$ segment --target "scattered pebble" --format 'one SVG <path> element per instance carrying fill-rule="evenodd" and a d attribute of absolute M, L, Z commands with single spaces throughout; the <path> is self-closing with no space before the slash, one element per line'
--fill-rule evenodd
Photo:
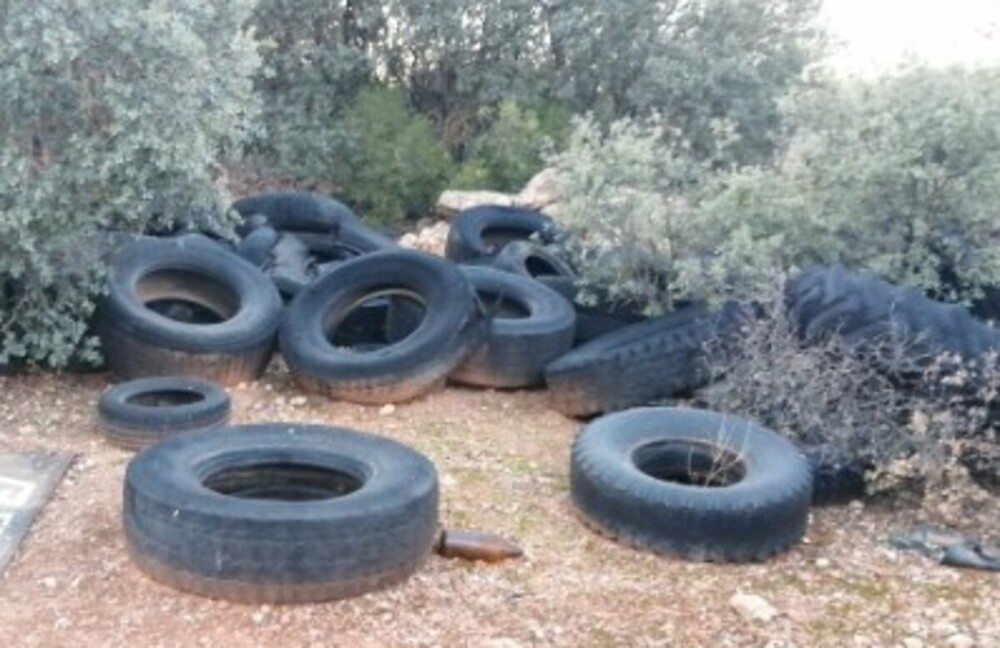
<path fill-rule="evenodd" d="M 750 621 L 767 623 L 776 618 L 779 614 L 778 610 L 771 605 L 768 601 L 758 595 L 752 594 L 737 593 L 730 600 L 730 604 L 741 616 Z"/>
<path fill-rule="evenodd" d="M 394 414 L 396 410 L 396 406 L 390 403 L 382 406 L 379 411 L 379 416 L 390 416 Z"/>

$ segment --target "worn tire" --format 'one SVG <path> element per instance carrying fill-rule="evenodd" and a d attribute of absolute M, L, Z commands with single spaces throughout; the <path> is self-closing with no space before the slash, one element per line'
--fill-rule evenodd
<path fill-rule="evenodd" d="M 435 468 L 423 455 L 392 440 L 342 428 L 284 423 L 240 426 L 177 436 L 140 452 L 129 464 L 125 475 L 123 520 L 128 550 L 134 562 L 147 574 L 169 586 L 207 596 L 249 603 L 294 603 L 350 597 L 405 580 L 428 557 L 438 532 L 438 488 Z"/>
<path fill-rule="evenodd" d="M 434 388 L 468 355 L 484 340 L 485 324 L 471 285 L 459 269 L 446 261 L 423 253 L 399 250 L 375 253 L 345 262 L 326 273 L 294 300 L 287 309 L 280 333 L 281 351 L 297 383 L 305 389 L 335 398 L 363 403 L 386 403 L 413 399 Z M 404 339 L 373 352 L 361 353 L 335 348 L 328 340 L 335 328 L 361 303 L 376 296 L 402 294 L 421 302 L 426 314 L 419 326 Z"/>
<path fill-rule="evenodd" d="M 281 230 L 302 230 L 316 232 L 330 232 L 347 223 L 360 224 L 360 221 L 351 209 L 339 201 L 316 193 L 292 191 L 268 192 L 247 196 L 235 201 L 231 207 L 246 220 L 257 213 L 265 216 L 270 227 Z M 245 232 L 239 227 L 240 234 Z"/>
<path fill-rule="evenodd" d="M 600 418 L 581 430 L 573 446 L 570 464 L 571 499 L 589 524 L 621 541 L 658 552 L 690 559 L 723 562 L 758 561 L 788 549 L 805 534 L 812 489 L 812 476 L 808 462 L 788 439 L 750 422 L 704 410 L 668 408 L 640 408 Z M 714 486 L 704 485 L 705 472 L 713 472 L 715 478 L 729 478 Z"/>
<path fill-rule="evenodd" d="M 572 304 L 576 312 L 576 327 L 574 345 L 578 346 L 631 324 L 637 323 L 647 319 L 638 308 L 619 304 L 613 304 L 607 299 L 599 299 L 596 305 L 581 305 L 577 300 L 580 289 L 579 283 L 566 277 L 552 276 L 544 276 L 536 279 L 541 283 L 559 292 Z"/>
<path fill-rule="evenodd" d="M 576 348 L 549 364 L 545 371 L 550 406 L 568 416 L 581 417 L 648 404 L 657 400 L 684 395 L 706 384 L 710 377 L 705 345 L 717 335 L 727 341 L 737 337 L 747 314 L 738 304 L 729 302 L 718 313 L 701 306 L 689 306 L 663 316 L 624 327 Z"/>
<path fill-rule="evenodd" d="M 112 372 L 123 379 L 162 375 L 199 376 L 228 386 L 258 378 L 269 361 L 281 315 L 282 303 L 277 291 L 262 273 L 242 258 L 199 236 L 186 236 L 175 239 L 149 239 L 136 242 L 121 249 L 112 260 L 108 280 L 109 293 L 100 306 L 99 331 L 104 355 Z M 179 321 L 161 314 L 149 306 L 165 300 L 181 300 L 213 313 L 221 322 L 209 324 Z"/>
<path fill-rule="evenodd" d="M 819 266 L 808 269 L 788 283 L 787 296 L 789 313 L 801 336 L 810 342 L 835 333 L 850 345 L 861 348 L 876 344 L 891 333 L 907 341 L 907 355 L 919 365 L 943 353 L 954 354 L 966 360 L 975 360 L 992 350 L 1000 350 L 1000 332 L 973 317 L 966 308 L 931 300 L 918 290 L 897 286 L 868 273 L 850 271 L 839 265 Z"/>
<path fill-rule="evenodd" d="M 490 265 L 500 270 L 537 280 L 542 279 L 553 280 L 559 278 L 572 281 L 576 278 L 576 274 L 567 262 L 540 245 L 526 241 L 515 241 L 505 245 L 501 251 L 492 259 Z"/>
<path fill-rule="evenodd" d="M 512 241 L 527 240 L 534 234 L 544 235 L 554 224 L 552 219 L 538 212 L 521 208 L 498 206 L 480 206 L 461 211 L 453 218 L 446 242 L 445 256 L 456 262 L 471 262 L 495 256 L 504 246 Z"/>
<path fill-rule="evenodd" d="M 98 416 L 107 438 L 116 445 L 129 449 L 139 449 L 176 434 L 215 428 L 227 422 L 231 411 L 230 397 L 223 389 L 211 382 L 194 378 L 180 377 L 153 377 L 124 382 L 110 388 L 101 395 L 98 404 Z"/>
<path fill-rule="evenodd" d="M 575 313 L 571 305 L 561 295 L 530 279 L 484 267 L 467 266 L 462 269 L 473 287 L 488 316 L 489 324 L 485 342 L 450 373 L 449 378 L 456 382 L 469 385 L 498 388 L 514 388 L 535 386 L 542 382 L 544 370 L 548 363 L 571 349 L 574 335 Z"/>

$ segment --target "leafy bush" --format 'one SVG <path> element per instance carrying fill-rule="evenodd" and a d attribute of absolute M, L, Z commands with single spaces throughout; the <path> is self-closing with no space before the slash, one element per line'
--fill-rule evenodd
<path fill-rule="evenodd" d="M 412 114 L 407 108 L 403 92 L 389 88 L 370 88 L 363 91 L 344 116 L 345 142 L 341 150 L 344 158 L 335 179 L 346 199 L 368 217 L 377 222 L 394 223 L 410 215 L 422 215 L 432 206 L 451 173 L 451 161 L 442 144 L 436 139 L 431 122 L 423 116 Z"/>
<path fill-rule="evenodd" d="M 873 84 L 856 82 L 815 89 L 791 99 L 784 110 L 797 132 L 779 166 L 721 169 L 710 160 L 726 159 L 726 152 L 692 154 L 693 143 L 660 125 L 647 128 L 630 121 L 613 124 L 606 134 L 589 122 L 581 123 L 566 152 L 554 158 L 568 197 L 566 213 L 578 234 L 585 230 L 591 235 L 578 240 L 591 254 L 577 253 L 589 278 L 658 311 L 683 298 L 703 299 L 729 293 L 751 299 L 774 272 L 837 260 L 851 267 L 871 270 L 893 281 L 922 288 L 936 298 L 968 303 L 1000 283 L 1000 119 L 1000 70 L 934 72 L 920 69 Z M 611 247 L 634 251 L 607 263 L 593 250 Z M 740 134 L 721 122 L 718 130 L 738 139 Z M 716 137 L 716 145 L 725 150 L 731 138 Z M 659 276 L 643 269 L 660 265 Z"/>
<path fill-rule="evenodd" d="M 723 343 L 709 344 L 710 363 L 716 383 L 700 392 L 699 400 L 709 408 L 748 417 L 786 435 L 818 453 L 829 466 L 852 465 L 865 467 L 868 493 L 919 504 L 950 521 L 961 520 L 967 507 L 985 505 L 991 499 L 983 487 L 994 488 L 1000 464 L 1000 439 L 992 421 L 997 421 L 1000 367 L 995 356 L 964 367 L 947 357 L 920 369 L 920 384 L 901 390 L 896 372 L 911 369 L 905 362 L 905 340 L 888 336 L 861 356 L 834 336 L 808 347 L 799 340 L 785 316 L 780 290 L 763 304 L 763 317 L 749 325 L 738 349 Z"/>
<path fill-rule="evenodd" d="M 787 108 L 788 120 L 798 132 L 780 168 L 744 170 L 718 180 L 706 209 L 715 210 L 720 218 L 737 218 L 747 223 L 756 238 L 782 234 L 785 266 L 837 260 L 853 267 L 869 269 L 893 281 L 923 288 L 937 298 L 967 302 L 980 296 L 984 288 L 1000 284 L 1000 221 L 996 205 L 1000 204 L 1000 70 L 916 70 L 870 83 L 854 82 L 817 89 L 796 97 Z"/>
<path fill-rule="evenodd" d="M 528 180 L 544 166 L 543 153 L 560 148 L 569 130 L 569 115 L 557 105 L 551 104 L 538 109 L 523 108 L 513 101 L 504 101 L 496 108 L 483 110 L 483 119 L 490 125 L 469 144 L 466 160 L 462 164 L 450 184 L 456 188 L 483 189 L 510 192 L 518 192 Z"/>
<path fill-rule="evenodd" d="M 691 156 L 689 143 L 661 125 L 622 120 L 612 123 L 606 131 L 591 119 L 577 120 L 564 151 L 549 157 L 549 163 L 555 167 L 564 198 L 560 216 L 570 234 L 560 245 L 580 271 L 585 284 L 584 299 L 598 291 L 613 300 L 636 303 L 651 315 L 670 309 L 679 301 L 713 301 L 732 296 L 747 298 L 769 287 L 780 259 L 780 236 L 754 236 L 748 225 L 735 218 L 717 218 L 717 213 L 699 209 L 697 189 L 712 173 L 710 165 Z"/>
<path fill-rule="evenodd" d="M 251 79 L 259 62 L 254 41 L 241 29 L 254 4 L 248 0 L 207 3 L 197 0 L 164 0 L 124 3 L 90 0 L 74 3 L 45 0 L 29 5 L 0 2 L 0 82 L 6 95 L 0 107 L 0 303 L 0 363 L 14 357 L 60 366 L 70 358 L 82 337 L 93 306 L 91 297 L 100 287 L 96 230 L 117 228 L 135 231 L 193 220 L 204 226 L 217 225 L 224 201 L 216 185 L 220 156 L 235 150 L 248 133 L 256 111 Z"/>

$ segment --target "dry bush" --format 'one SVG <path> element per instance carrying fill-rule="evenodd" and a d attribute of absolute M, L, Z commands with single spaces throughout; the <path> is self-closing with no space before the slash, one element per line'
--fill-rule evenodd
<path fill-rule="evenodd" d="M 918 504 L 942 520 L 952 522 L 998 498 L 989 496 L 982 486 L 994 488 L 1000 469 L 1000 440 L 990 420 L 996 420 L 1000 374 L 995 357 L 984 358 L 972 365 L 945 356 L 919 366 L 909 359 L 905 340 L 887 337 L 862 349 L 847 347 L 836 335 L 808 346 L 801 341 L 785 315 L 779 290 L 760 310 L 761 317 L 748 324 L 738 348 L 713 342 L 708 349 L 714 384 L 700 392 L 699 399 L 710 409 L 746 417 L 783 433 L 817 454 L 824 465 L 833 466 L 863 466 L 868 494 L 891 498 L 896 503 Z"/>

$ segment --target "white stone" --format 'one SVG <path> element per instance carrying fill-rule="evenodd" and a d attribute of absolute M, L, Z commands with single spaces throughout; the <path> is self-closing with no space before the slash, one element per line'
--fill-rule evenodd
<path fill-rule="evenodd" d="M 516 206 L 517 202 L 517 196 L 493 191 L 470 191 L 446 190 L 440 196 L 435 206 L 435 211 L 444 218 L 449 219 L 460 211 L 478 206 L 487 205 Z"/>
<path fill-rule="evenodd" d="M 389 403 L 382 406 L 379 411 L 380 416 L 390 416 L 395 413 L 396 409 L 394 404 Z"/>
<path fill-rule="evenodd" d="M 778 610 L 771 605 L 768 601 L 758 595 L 752 594 L 737 593 L 730 600 L 730 605 L 742 616 L 747 620 L 766 623 L 771 621 L 779 615 Z"/>

